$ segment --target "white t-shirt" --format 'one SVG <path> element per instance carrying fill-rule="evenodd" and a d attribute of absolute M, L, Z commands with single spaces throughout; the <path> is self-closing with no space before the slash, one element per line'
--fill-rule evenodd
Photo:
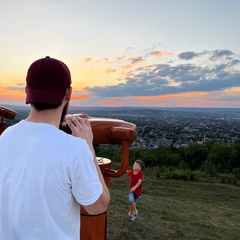
<path fill-rule="evenodd" d="M 93 160 L 93 154 L 85 140 L 67 134 L 52 125 L 43 123 L 35 123 L 24 120 L 15 125 L 6 129 L 0 137 L 0 240 L 71 240 L 80 238 L 79 230 L 80 226 L 80 209 L 79 204 L 84 205 L 89 205 L 95 202 L 100 196 L 103 190 Z"/>

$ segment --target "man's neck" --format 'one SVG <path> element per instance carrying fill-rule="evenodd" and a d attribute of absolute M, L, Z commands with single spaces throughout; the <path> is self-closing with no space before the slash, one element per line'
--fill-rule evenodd
<path fill-rule="evenodd" d="M 47 123 L 55 126 L 58 128 L 60 124 L 61 114 L 61 108 L 54 109 L 50 109 L 41 111 L 38 111 L 32 107 L 29 115 L 26 119 L 27 121 L 39 123 Z"/>

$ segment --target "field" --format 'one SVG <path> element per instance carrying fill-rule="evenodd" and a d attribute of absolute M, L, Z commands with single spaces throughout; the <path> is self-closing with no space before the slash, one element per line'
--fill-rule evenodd
<path fill-rule="evenodd" d="M 139 215 L 139 219 L 135 221 L 128 221 L 127 214 L 129 209 L 128 196 L 128 187 L 129 179 L 127 175 L 120 178 L 111 179 L 111 186 L 110 190 L 111 196 L 111 202 L 108 209 L 108 217 L 107 240 L 130 240 L 148 239 L 152 240 L 156 239 L 169 240 L 179 239 L 180 240 L 187 240 L 191 239 L 196 240 L 235 240 L 240 239 L 240 187 L 227 184 L 186 181 L 164 179 L 158 178 L 148 169 L 145 173 L 145 180 L 143 188 L 143 194 L 138 204 Z"/>

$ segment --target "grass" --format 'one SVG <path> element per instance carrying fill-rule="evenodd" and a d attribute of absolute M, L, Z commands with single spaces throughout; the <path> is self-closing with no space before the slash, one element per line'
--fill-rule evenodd
<path fill-rule="evenodd" d="M 108 208 L 108 217 L 107 240 L 130 240 L 148 239 L 152 240 L 156 239 L 169 240 L 177 239 L 182 240 L 187 240 L 191 239 L 198 240 L 235 240 L 240 239 L 240 187 L 228 184 L 165 179 L 159 178 L 149 169 L 145 171 L 145 181 L 143 187 L 143 194 L 138 203 L 139 219 L 136 221 L 128 221 L 127 214 L 129 210 L 128 195 L 128 189 L 129 179 L 127 175 L 120 178 L 111 179 L 111 185 L 110 189 L 111 197 L 111 202 Z"/>

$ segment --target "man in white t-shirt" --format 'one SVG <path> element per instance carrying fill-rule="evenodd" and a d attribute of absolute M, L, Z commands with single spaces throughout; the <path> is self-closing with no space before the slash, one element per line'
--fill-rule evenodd
<path fill-rule="evenodd" d="M 26 79 L 26 104 L 31 104 L 31 112 L 27 118 L 12 126 L 7 128 L 0 137 L 0 240 L 78 240 L 80 236 L 80 205 L 82 205 L 89 214 L 99 214 L 105 211 L 110 201 L 110 195 L 97 162 L 92 144 L 93 138 L 92 130 L 88 120 L 75 116 L 70 116 L 65 120 L 72 131 L 72 136 L 58 129 L 65 116 L 72 92 L 70 71 L 64 63 L 54 58 L 46 57 L 36 61 L 29 67 Z"/>

